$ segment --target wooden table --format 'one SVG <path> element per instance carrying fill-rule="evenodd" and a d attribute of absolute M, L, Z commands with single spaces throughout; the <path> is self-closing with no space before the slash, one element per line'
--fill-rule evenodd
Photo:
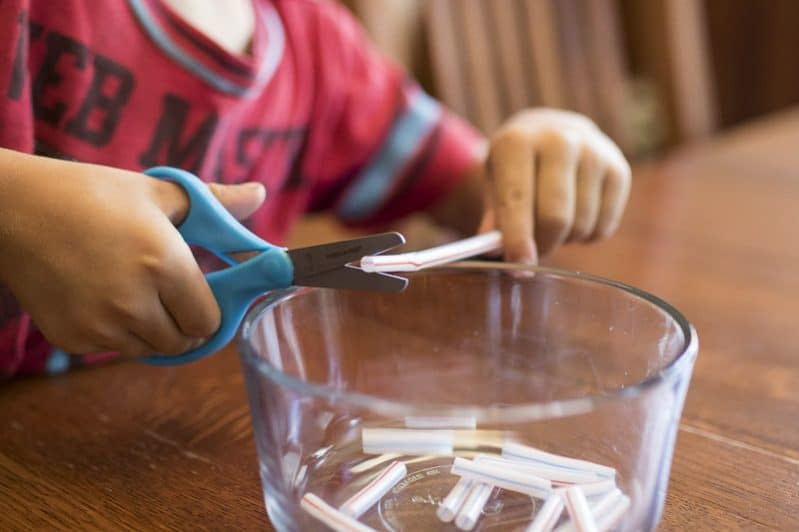
<path fill-rule="evenodd" d="M 562 249 L 549 263 L 599 274 L 644 288 L 670 301 L 691 319 L 700 333 L 700 353 L 680 427 L 662 530 L 799 529 L 799 214 L 799 110 L 753 124 L 707 144 L 676 154 L 663 163 L 638 169 L 628 213 L 618 236 L 598 247 Z M 159 368 L 127 363 L 55 377 L 16 381 L 0 387 L 0 528 L 145 529 L 156 528 L 269 529 L 263 508 L 245 392 L 236 353 L 231 348 L 207 360 L 179 368 Z"/>

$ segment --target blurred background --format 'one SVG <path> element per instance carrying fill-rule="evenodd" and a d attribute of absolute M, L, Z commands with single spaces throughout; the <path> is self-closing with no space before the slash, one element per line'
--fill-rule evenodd
<path fill-rule="evenodd" d="M 433 95 L 488 134 L 515 110 L 534 105 L 572 109 L 590 116 L 620 145 L 633 163 L 661 157 L 670 151 L 694 144 L 736 125 L 792 105 L 799 100 L 799 63 L 794 56 L 799 46 L 799 0 L 431 0 L 339 0 L 357 15 L 379 48 L 400 63 Z M 312 235 L 315 241 L 323 240 L 327 224 L 316 225 L 299 227 L 297 235 Z M 402 229 L 423 240 L 436 239 L 419 223 Z"/>

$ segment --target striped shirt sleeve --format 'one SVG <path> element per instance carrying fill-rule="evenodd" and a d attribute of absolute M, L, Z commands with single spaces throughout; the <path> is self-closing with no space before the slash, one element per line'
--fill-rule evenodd
<path fill-rule="evenodd" d="M 313 177 L 314 189 L 311 209 L 330 209 L 344 222 L 351 225 L 364 226 L 386 223 L 415 211 L 426 209 L 445 196 L 459 181 L 473 164 L 482 139 L 472 127 L 450 113 L 407 77 L 401 69 L 375 50 L 351 16 L 342 8 L 330 8 L 321 19 L 317 32 L 317 97 L 304 170 L 305 174 Z"/>

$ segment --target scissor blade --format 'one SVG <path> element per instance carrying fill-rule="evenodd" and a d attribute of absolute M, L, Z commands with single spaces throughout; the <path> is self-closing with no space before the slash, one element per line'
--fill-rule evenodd
<path fill-rule="evenodd" d="M 388 232 L 349 240 L 339 241 L 313 246 L 288 250 L 288 254 L 294 264 L 294 283 L 300 285 L 308 285 L 303 280 L 339 268 L 351 262 L 359 261 L 362 257 L 383 252 L 403 244 L 406 240 L 400 233 Z"/>
<path fill-rule="evenodd" d="M 333 288 L 343 288 L 362 291 L 389 292 L 400 292 L 407 286 L 408 280 L 403 277 L 381 273 L 367 273 L 356 267 L 346 265 L 312 276 L 304 277 L 299 280 L 295 279 L 295 284 L 306 286 Z"/>

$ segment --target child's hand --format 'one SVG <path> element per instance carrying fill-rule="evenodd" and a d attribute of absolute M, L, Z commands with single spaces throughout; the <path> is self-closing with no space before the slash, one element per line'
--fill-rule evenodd
<path fill-rule="evenodd" d="M 531 109 L 515 115 L 491 138 L 486 172 L 489 198 L 480 227 L 481 231 L 497 228 L 502 230 L 506 261 L 536 263 L 539 254 L 544 256 L 565 241 L 587 241 L 610 236 L 618 226 L 628 197 L 631 178 L 630 167 L 618 147 L 587 118 L 574 113 L 550 109 Z"/>
<path fill-rule="evenodd" d="M 52 345 L 73 353 L 118 351 L 127 356 L 139 356 L 151 353 L 177 354 L 186 351 L 217 330 L 220 318 L 218 306 L 191 252 L 173 224 L 185 217 L 189 200 L 177 185 L 135 173 L 99 166 L 51 160 L 0 150 L 0 251 L 0 276 Z M 259 185 L 252 184 L 233 187 L 213 186 L 212 191 L 237 218 L 247 217 L 264 201 L 264 189 Z"/>

